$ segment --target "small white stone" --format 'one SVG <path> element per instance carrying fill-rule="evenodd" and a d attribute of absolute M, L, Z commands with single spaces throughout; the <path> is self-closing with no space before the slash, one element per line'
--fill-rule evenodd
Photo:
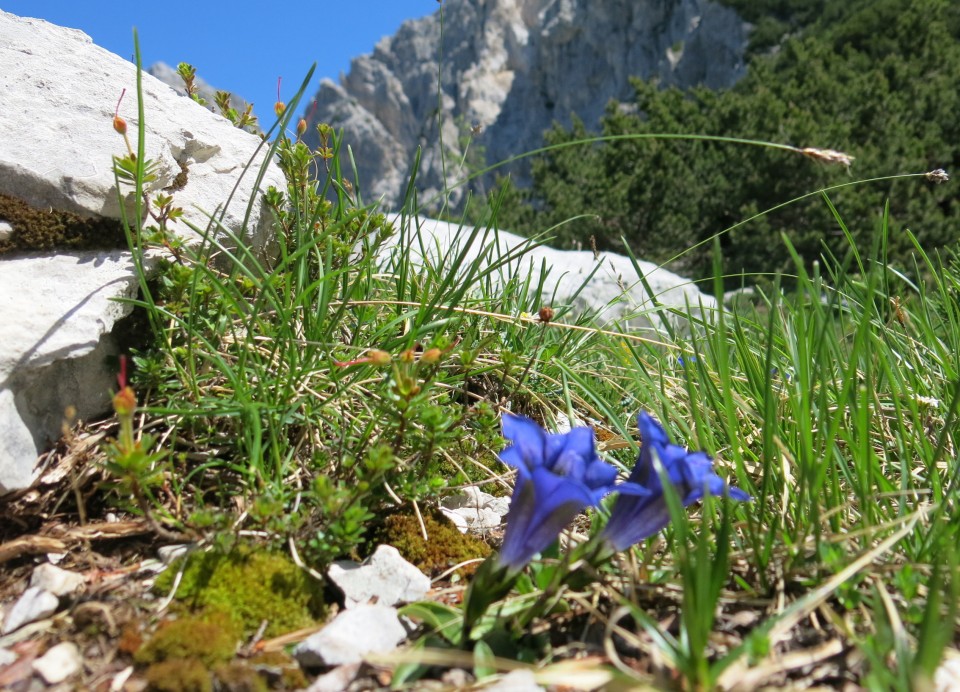
<path fill-rule="evenodd" d="M 113 678 L 110 685 L 110 692 L 121 692 L 123 691 L 127 681 L 132 675 L 134 671 L 134 666 L 128 666 L 128 667 L 116 674 Z"/>
<path fill-rule="evenodd" d="M 55 594 L 36 587 L 29 587 L 7 613 L 3 626 L 2 633 L 7 634 L 16 630 L 24 625 L 46 617 L 56 612 L 59 606 L 59 599 Z"/>
<path fill-rule="evenodd" d="M 503 517 L 507 515 L 509 511 L 511 497 L 503 496 L 501 497 L 494 497 L 487 503 L 486 508 L 497 514 L 498 516 Z"/>
<path fill-rule="evenodd" d="M 956 692 L 960 691 L 960 653 L 953 649 L 946 649 L 942 660 L 934 675 L 934 682 L 935 692 Z"/>
<path fill-rule="evenodd" d="M 565 413 L 559 412 L 556 415 L 556 433 L 563 434 L 569 433 L 572 429 L 572 425 L 569 417 Z"/>
<path fill-rule="evenodd" d="M 456 512 L 456 510 L 451 510 L 444 507 L 440 507 L 440 511 L 452 522 L 461 533 L 465 533 L 468 531 L 469 527 L 468 523 L 465 517 Z"/>
<path fill-rule="evenodd" d="M 360 669 L 362 664 L 358 663 L 338 666 L 329 672 L 320 676 L 307 688 L 307 692 L 340 692 L 346 689 L 356 677 Z"/>
<path fill-rule="evenodd" d="M 417 568 L 405 560 L 393 546 L 381 545 L 364 564 L 358 564 L 352 561 L 337 561 L 328 569 L 328 577 L 345 594 L 345 607 L 349 609 L 374 600 L 381 605 L 391 606 L 423 599 L 431 587 L 430 579 Z"/>
<path fill-rule="evenodd" d="M 49 649 L 43 656 L 33 662 L 32 666 L 36 673 L 40 675 L 48 685 L 52 685 L 60 683 L 81 670 L 82 660 L 78 647 L 73 642 L 62 642 Z"/>
<path fill-rule="evenodd" d="M 50 592 L 59 597 L 74 593 L 82 587 L 85 582 L 84 576 L 78 573 L 66 570 L 49 563 L 45 563 L 34 569 L 30 581 L 30 586 L 37 587 Z"/>
<path fill-rule="evenodd" d="M 531 670 L 519 669 L 510 672 L 493 685 L 482 688 L 487 692 L 543 692 L 544 688 L 538 685 L 534 674 Z"/>
<path fill-rule="evenodd" d="M 331 623 L 299 644 L 293 651 L 294 656 L 303 667 L 335 666 L 358 663 L 369 653 L 386 653 L 394 650 L 405 638 L 407 633 L 400 621 L 396 609 L 378 604 L 374 605 L 361 605 L 338 614 Z"/>
<path fill-rule="evenodd" d="M 11 225 L 4 221 L 0 221 L 0 241 L 4 241 L 9 240 L 12 236 L 13 229 Z"/>
<path fill-rule="evenodd" d="M 441 510 L 448 516 L 460 527 L 464 521 L 469 529 L 476 533 L 484 533 L 499 527 L 509 508 L 509 499 L 495 497 L 472 486 L 463 489 L 460 493 L 446 498 L 441 503 Z M 459 520 L 452 517 L 459 517 Z"/>

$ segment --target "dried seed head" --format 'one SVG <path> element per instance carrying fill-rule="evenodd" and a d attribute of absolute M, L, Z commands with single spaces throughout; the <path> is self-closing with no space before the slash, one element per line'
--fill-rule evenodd
<path fill-rule="evenodd" d="M 839 151 L 827 149 L 821 149 L 810 147 L 800 149 L 801 153 L 816 160 L 831 164 L 840 164 L 848 167 L 852 164 L 854 157 Z"/>
<path fill-rule="evenodd" d="M 945 170 L 941 168 L 939 168 L 925 174 L 926 179 L 937 184 L 943 183 L 949 181 L 949 176 Z"/>
<path fill-rule="evenodd" d="M 541 322 L 545 324 L 549 323 L 553 318 L 555 314 L 553 309 L 549 306 L 544 306 L 539 309 L 538 316 Z"/>

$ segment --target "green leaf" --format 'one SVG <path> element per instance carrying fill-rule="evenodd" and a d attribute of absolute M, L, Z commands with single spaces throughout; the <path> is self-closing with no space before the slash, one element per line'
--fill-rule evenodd
<path fill-rule="evenodd" d="M 495 657 L 493 652 L 489 645 L 482 641 L 478 641 L 475 645 L 473 650 L 474 666 L 473 671 L 478 681 L 496 674 Z"/>
<path fill-rule="evenodd" d="M 404 606 L 398 610 L 399 614 L 415 619 L 432 628 L 438 634 L 454 646 L 460 646 L 462 639 L 462 614 L 459 609 L 432 601 L 421 601 Z"/>

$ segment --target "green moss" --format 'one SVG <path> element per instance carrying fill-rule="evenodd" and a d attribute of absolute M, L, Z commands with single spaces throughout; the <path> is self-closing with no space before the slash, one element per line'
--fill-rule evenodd
<path fill-rule="evenodd" d="M 154 692 L 212 692 L 213 688 L 212 677 L 204 664 L 196 659 L 173 659 L 151 665 L 144 674 L 147 684 L 147 690 Z"/>
<path fill-rule="evenodd" d="M 245 661 L 236 660 L 230 663 L 219 666 L 216 670 L 217 689 L 226 692 L 266 692 L 269 688 L 264 679 Z"/>
<path fill-rule="evenodd" d="M 212 613 L 202 617 L 188 616 L 168 621 L 162 624 L 148 641 L 138 649 L 134 656 L 136 662 L 142 664 L 151 664 L 173 661 L 194 660 L 207 667 L 228 661 L 234 656 L 241 634 L 238 627 L 227 615 L 220 613 Z"/>
<path fill-rule="evenodd" d="M 226 614 L 248 634 L 256 631 L 265 619 L 268 624 L 264 635 L 270 637 L 313 625 L 323 615 L 324 607 L 321 585 L 282 554 L 265 551 L 256 552 L 251 548 L 241 546 L 227 552 L 212 551 L 190 554 L 177 594 L 178 603 L 194 611 L 221 612 Z M 159 593 L 168 593 L 176 574 L 182 568 L 182 561 L 175 564 L 158 578 L 155 589 Z"/>
<path fill-rule="evenodd" d="M 96 217 L 86 218 L 74 213 L 64 211 L 37 209 L 18 198 L 0 193 L 0 220 L 9 223 L 12 228 L 11 237 L 0 241 L 0 253 L 31 250 L 121 248 L 128 247 L 120 222 L 115 219 Z"/>
<path fill-rule="evenodd" d="M 429 575 L 436 575 L 463 561 L 485 557 L 490 554 L 491 548 L 477 537 L 462 533 L 438 510 L 423 515 L 424 525 L 430 541 L 423 540 L 420 523 L 414 514 L 398 514 L 388 517 L 382 527 L 374 533 L 375 543 L 386 543 L 395 546 L 403 557 Z M 464 577 L 474 572 L 477 565 L 471 565 L 457 571 Z"/>

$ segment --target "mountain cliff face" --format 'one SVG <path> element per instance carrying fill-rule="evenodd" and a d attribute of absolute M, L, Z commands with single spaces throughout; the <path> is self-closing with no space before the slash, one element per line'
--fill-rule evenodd
<path fill-rule="evenodd" d="M 381 39 L 372 53 L 355 58 L 340 84 L 324 79 L 314 100 L 306 109 L 310 122 L 308 144 L 317 145 L 314 124 L 322 121 L 345 130 L 347 142 L 354 150 L 365 199 L 383 198 L 387 207 L 400 203 L 418 147 L 423 149 L 417 184 L 422 204 L 472 170 L 542 146 L 542 134 L 555 121 L 568 125 L 573 112 L 590 127 L 596 124 L 610 98 L 629 100 L 633 94 L 627 78 L 636 76 L 683 88 L 700 84 L 713 88 L 728 87 L 743 74 L 748 27 L 734 11 L 709 0 L 448 0 L 435 15 L 404 23 L 394 36 Z M 450 199 L 455 205 L 467 189 L 460 186 Z M 482 192 L 483 181 L 476 181 L 469 189 Z M 513 173 L 523 176 L 522 166 Z"/>

